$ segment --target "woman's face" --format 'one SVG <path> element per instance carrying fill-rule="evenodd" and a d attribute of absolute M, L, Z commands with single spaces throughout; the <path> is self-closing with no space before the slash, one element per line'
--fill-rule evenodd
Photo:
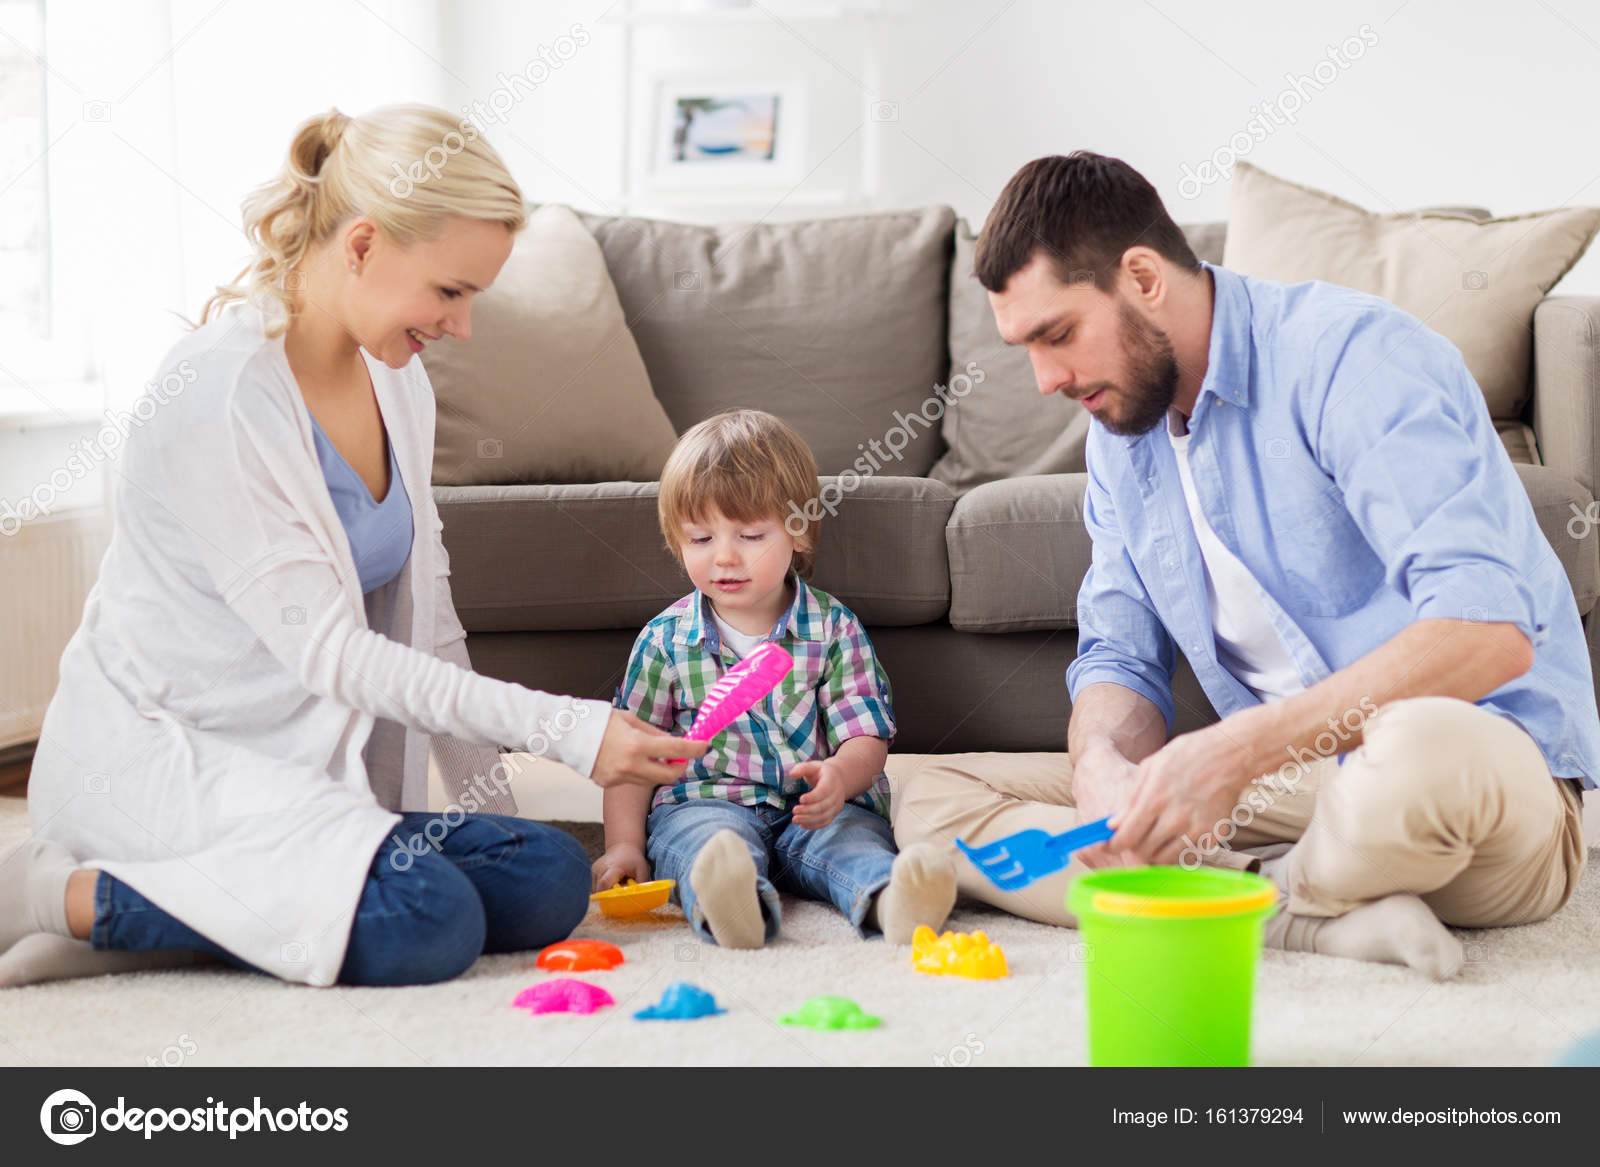
<path fill-rule="evenodd" d="M 364 349 L 393 369 L 403 368 L 427 345 L 447 335 L 465 342 L 471 335 L 471 309 L 475 296 L 492 284 L 512 250 L 513 234 L 502 223 L 454 216 L 438 238 L 401 248 L 373 229 L 355 229 L 345 237 L 348 327 Z M 349 262 L 358 263 L 359 272 L 349 271 Z"/>

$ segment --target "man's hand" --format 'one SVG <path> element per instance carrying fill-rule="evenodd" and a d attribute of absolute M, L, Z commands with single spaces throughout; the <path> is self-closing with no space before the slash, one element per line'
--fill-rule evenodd
<path fill-rule="evenodd" d="M 691 759 L 702 757 L 709 747 L 707 743 L 690 741 L 667 733 L 620 709 L 613 709 L 590 777 L 598 786 L 605 787 L 628 784 L 652 787 L 676 782 L 687 768 L 683 762 L 667 763 L 668 758 Z"/>
<path fill-rule="evenodd" d="M 634 844 L 614 844 L 592 865 L 592 891 L 602 891 L 612 888 L 629 877 L 639 883 L 649 882 L 651 875 L 650 866 L 642 850 Z"/>
<path fill-rule="evenodd" d="M 800 763 L 791 769 L 789 777 L 806 780 L 812 787 L 798 801 L 793 812 L 793 822 L 802 828 L 816 830 L 825 827 L 836 817 L 847 798 L 844 779 L 840 776 L 835 760 L 831 759 Z"/>
<path fill-rule="evenodd" d="M 1082 822 L 1091 822 L 1126 810 L 1132 801 L 1139 768 L 1128 760 L 1113 746 L 1107 744 L 1073 757 L 1073 801 Z M 1110 843 L 1100 843 L 1077 851 L 1073 856 L 1089 868 L 1128 865 L 1134 860 L 1110 850 Z"/>
<path fill-rule="evenodd" d="M 1183 849 L 1183 835 L 1195 840 L 1229 817 L 1253 777 L 1246 747 L 1219 724 L 1175 738 L 1136 767 L 1136 784 L 1128 809 L 1112 818 L 1117 835 L 1104 846 L 1136 863 L 1169 864 L 1176 862 Z"/>

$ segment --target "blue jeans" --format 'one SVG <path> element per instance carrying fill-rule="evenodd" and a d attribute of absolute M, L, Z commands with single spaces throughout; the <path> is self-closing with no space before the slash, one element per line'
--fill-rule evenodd
<path fill-rule="evenodd" d="M 469 968 L 480 954 L 536 949 L 565 938 L 586 915 L 590 889 L 590 864 L 583 847 L 571 836 L 546 824 L 494 814 L 468 814 L 433 845 L 405 845 L 434 822 L 433 838 L 447 825 L 438 814 L 410 812 L 376 850 L 354 918 L 338 982 L 352 985 L 397 986 L 447 981 Z M 94 920 L 89 938 L 95 949 L 125 950 L 189 949 L 209 953 L 234 966 L 260 971 L 156 906 L 126 884 L 101 871 L 96 886 Z"/>
<path fill-rule="evenodd" d="M 768 806 L 749 807 L 714 798 L 660 805 L 652 810 L 647 821 L 648 853 L 656 879 L 676 879 L 674 895 L 699 937 L 715 944 L 688 877 L 697 854 L 713 835 L 726 828 L 735 831 L 748 847 L 757 871 L 757 889 L 764 915 L 766 940 L 771 941 L 780 931 L 779 890 L 832 904 L 845 914 L 863 938 L 882 933 L 865 929 L 865 919 L 875 896 L 888 884 L 896 851 L 890 826 L 879 814 L 848 802 L 827 826 L 815 831 L 793 825 L 791 812 Z"/>

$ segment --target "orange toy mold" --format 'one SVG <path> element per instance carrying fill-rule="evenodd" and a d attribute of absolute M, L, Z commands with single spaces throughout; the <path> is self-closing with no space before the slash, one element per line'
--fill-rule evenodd
<path fill-rule="evenodd" d="M 536 962 L 536 967 L 549 971 L 582 971 L 610 969 L 624 963 L 624 955 L 615 945 L 597 939 L 572 939 L 548 946 L 542 950 Z"/>

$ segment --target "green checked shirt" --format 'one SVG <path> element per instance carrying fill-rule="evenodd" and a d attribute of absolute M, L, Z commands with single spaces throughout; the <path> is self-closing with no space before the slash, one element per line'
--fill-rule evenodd
<path fill-rule="evenodd" d="M 769 696 L 738 718 L 714 739 L 705 756 L 690 763 L 681 782 L 657 790 L 652 806 L 698 799 L 722 799 L 746 806 L 767 805 L 787 810 L 808 785 L 787 775 L 797 763 L 827 759 L 852 737 L 869 736 L 891 741 L 895 730 L 887 678 L 858 619 L 844 604 L 793 575 L 794 602 L 764 639 L 778 644 L 792 655 L 796 665 Z M 613 704 L 662 729 L 686 733 L 708 691 L 739 659 L 722 641 L 703 595 L 698 589 L 657 615 L 639 634 Z M 888 818 L 889 785 L 882 773 L 869 789 L 852 801 Z"/>

